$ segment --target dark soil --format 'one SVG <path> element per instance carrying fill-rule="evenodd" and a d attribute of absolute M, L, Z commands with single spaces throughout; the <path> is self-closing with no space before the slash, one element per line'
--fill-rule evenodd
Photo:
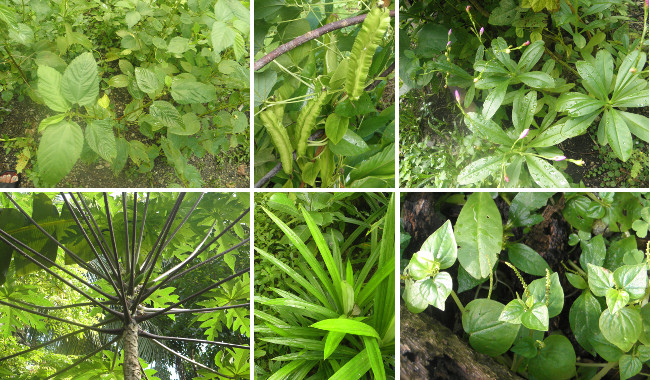
<path fill-rule="evenodd" d="M 102 160 L 89 164 L 78 161 L 71 171 L 57 186 L 67 188 L 143 188 L 185 187 L 176 175 L 174 168 L 168 164 L 164 156 L 159 156 L 155 161 L 154 169 L 147 173 L 139 173 L 136 166 L 129 162 L 121 173 L 114 175 L 109 163 Z M 26 147 L 34 160 L 37 152 L 38 126 L 41 120 L 51 114 L 48 108 L 28 100 L 3 107 L 10 109 L 0 126 L 0 136 L 4 139 L 19 139 L 12 141 L 0 141 L 0 171 L 16 168 Z M 203 187 L 220 188 L 250 187 L 249 165 L 229 158 L 235 152 L 231 151 L 218 158 L 207 154 L 200 158 L 193 156 L 188 161 L 199 170 L 205 183 Z M 122 92 L 114 90 L 110 97 L 119 118 L 128 99 Z M 33 175 L 31 160 L 21 174 L 21 187 L 35 187 L 30 177 Z M 152 143 L 146 137 L 138 133 L 136 126 L 128 139 L 137 139 L 145 143 Z"/>

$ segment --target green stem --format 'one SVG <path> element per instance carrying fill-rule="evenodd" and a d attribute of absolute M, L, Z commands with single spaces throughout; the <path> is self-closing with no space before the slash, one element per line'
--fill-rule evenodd
<path fill-rule="evenodd" d="M 581 275 L 586 277 L 587 275 L 583 270 L 572 261 L 569 260 L 568 263 L 569 261 L 570 266 L 572 266 L 577 272 L 581 274 Z"/>
<path fill-rule="evenodd" d="M 618 362 L 609 362 L 590 380 L 599 380 L 603 378 L 609 371 L 618 365 Z"/>
<path fill-rule="evenodd" d="M 465 313 L 465 308 L 455 292 L 456 291 L 451 290 L 451 293 L 450 293 L 454 301 L 461 312 L 461 313 Z"/>
<path fill-rule="evenodd" d="M 576 366 L 587 367 L 605 367 L 609 365 L 611 363 L 578 363 L 580 362 L 576 363 Z"/>

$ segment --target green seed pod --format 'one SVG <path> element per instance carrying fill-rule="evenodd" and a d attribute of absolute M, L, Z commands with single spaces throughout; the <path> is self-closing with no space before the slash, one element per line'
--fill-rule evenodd
<path fill-rule="evenodd" d="M 388 28 L 391 19 L 389 13 L 389 9 L 376 8 L 372 9 L 364 21 L 352 47 L 348 68 L 345 86 L 346 91 L 351 100 L 355 100 L 359 98 L 363 92 L 365 83 L 368 75 L 374 53 Z"/>
<path fill-rule="evenodd" d="M 323 90 L 323 91 L 307 102 L 306 106 L 302 110 L 297 120 L 295 135 L 295 140 L 297 145 L 296 150 L 298 157 L 304 156 L 306 153 L 308 139 L 320 113 L 324 102 L 327 96 L 327 91 Z"/>
<path fill-rule="evenodd" d="M 272 109 L 268 109 L 261 112 L 260 117 L 275 146 L 280 158 L 284 172 L 289 175 L 292 173 L 293 155 L 293 149 L 286 130 L 279 120 L 276 110 Z M 284 108 L 282 107 L 274 107 L 277 108 Z"/>

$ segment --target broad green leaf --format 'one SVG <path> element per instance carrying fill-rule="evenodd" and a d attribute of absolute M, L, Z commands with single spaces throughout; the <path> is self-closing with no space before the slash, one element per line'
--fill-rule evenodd
<path fill-rule="evenodd" d="M 171 94 L 175 101 L 181 104 L 208 103 L 216 101 L 216 91 L 214 86 L 198 82 L 185 80 L 176 80 L 172 83 Z"/>
<path fill-rule="evenodd" d="M 153 71 L 146 68 L 141 67 L 137 67 L 135 70 L 135 76 L 137 84 L 141 91 L 146 93 L 151 96 L 161 90 L 162 90 L 163 85 Z"/>
<path fill-rule="evenodd" d="M 619 310 L 626 306 L 630 298 L 629 293 L 624 290 L 620 289 L 608 289 L 606 293 L 606 303 L 608 308 L 612 314 L 616 314 Z"/>
<path fill-rule="evenodd" d="M 570 273 L 566 273 L 567 278 L 571 285 L 578 289 L 579 289 L 583 290 L 588 288 L 587 282 L 585 280 L 582 276 L 576 274 Z"/>
<path fill-rule="evenodd" d="M 485 139 L 502 145 L 511 146 L 514 141 L 507 134 L 502 128 L 493 121 L 484 117 L 483 115 L 472 112 L 466 113 L 465 122 L 466 124 L 473 132 L 478 134 Z"/>
<path fill-rule="evenodd" d="M 200 131 L 201 127 L 201 121 L 197 115 L 193 112 L 189 112 L 182 116 L 182 128 L 169 128 L 168 131 L 173 134 L 187 136 L 195 134 Z"/>
<path fill-rule="evenodd" d="M 328 146 L 332 152 L 338 155 L 343 156 L 354 156 L 362 154 L 370 149 L 365 141 L 357 134 L 350 129 L 348 129 L 345 133 L 341 140 L 335 145 L 331 140 Z"/>
<path fill-rule="evenodd" d="M 592 295 L 590 291 L 583 291 L 581 295 L 575 300 L 570 309 L 569 314 L 569 320 L 571 329 L 575 336 L 578 343 L 586 350 L 593 354 L 595 352 L 590 340 L 599 332 L 598 321 L 602 310 L 600 304 L 596 298 Z"/>
<path fill-rule="evenodd" d="M 647 144 L 650 134 L 649 130 L 650 120 L 646 116 L 638 114 L 631 113 L 623 111 L 618 111 L 619 115 L 624 119 L 631 133 L 635 135 L 638 138 L 646 142 Z"/>
<path fill-rule="evenodd" d="M 13 25 L 9 30 L 9 34 L 8 32 L 9 39 L 16 43 L 21 44 L 27 46 L 31 45 L 34 41 L 34 33 L 30 26 L 22 23 L 18 23 Z"/>
<path fill-rule="evenodd" d="M 605 50 L 599 50 L 595 60 L 591 62 L 579 61 L 576 64 L 576 68 L 582 79 L 583 86 L 590 94 L 595 95 L 600 99 L 606 99 L 609 93 L 613 77 L 613 60 L 611 54 Z"/>
<path fill-rule="evenodd" d="M 345 332 L 339 332 L 331 331 L 327 333 L 324 351 L 324 359 L 327 359 L 331 354 L 335 352 L 341 341 L 342 341 L 346 334 Z"/>
<path fill-rule="evenodd" d="M 631 134 L 626 122 L 616 109 L 611 109 L 605 111 L 603 118 L 604 120 L 605 131 L 608 143 L 618 158 L 625 162 L 629 159 L 633 150 L 633 143 Z"/>
<path fill-rule="evenodd" d="M 376 330 L 372 327 L 362 322 L 350 319 L 334 318 L 336 319 L 324 319 L 309 326 L 311 327 L 328 331 L 332 331 L 362 336 L 373 337 L 379 339 L 379 336 Z"/>
<path fill-rule="evenodd" d="M 83 146 L 84 137 L 82 129 L 77 123 L 70 121 L 63 121 L 46 128 L 40 141 L 37 156 L 40 176 L 44 183 L 48 185 L 55 185 L 68 174 L 80 156 Z"/>
<path fill-rule="evenodd" d="M 567 380 L 572 378 L 576 372 L 576 356 L 575 351 L 570 341 L 565 337 L 561 335 L 552 335 L 544 339 L 543 346 L 536 357 L 530 359 L 528 367 L 528 373 L 535 376 L 536 379 L 560 380 Z"/>
<path fill-rule="evenodd" d="M 605 243 L 604 239 L 602 235 L 598 235 L 587 241 L 581 240 L 580 243 L 582 253 L 579 260 L 581 266 L 584 270 L 588 270 L 588 264 L 592 264 L 596 266 L 602 266 L 604 263 L 606 255 L 606 250 Z"/>
<path fill-rule="evenodd" d="M 548 263 L 536 251 L 524 244 L 518 243 L 508 245 L 508 257 L 510 262 L 523 272 L 537 276 L 544 276 L 546 273 L 546 269 L 550 269 Z"/>
<path fill-rule="evenodd" d="M 620 379 L 623 380 L 630 378 L 636 375 L 641 371 L 643 364 L 639 358 L 631 355 L 623 355 L 619 360 Z"/>
<path fill-rule="evenodd" d="M 364 349 L 351 359 L 330 377 L 329 380 L 356 380 L 360 378 L 367 372 L 371 369 L 371 365 L 367 349 Z"/>
<path fill-rule="evenodd" d="M 111 87 L 120 88 L 127 87 L 129 82 L 129 80 L 128 76 L 123 74 L 119 74 L 114 76 L 109 79 L 108 84 Z"/>
<path fill-rule="evenodd" d="M 517 71 L 522 72 L 527 72 L 531 70 L 539 60 L 542 56 L 544 52 L 544 41 L 535 41 L 528 46 L 524 51 L 518 63 L 517 67 Z"/>
<path fill-rule="evenodd" d="M 547 331 L 549 327 L 549 314 L 548 307 L 542 302 L 537 302 L 530 309 L 525 311 L 525 312 L 521 317 L 522 324 L 529 329 L 534 330 L 543 331 Z"/>
<path fill-rule="evenodd" d="M 568 182 L 561 172 L 556 169 L 546 160 L 534 156 L 526 155 L 525 159 L 527 164 L 528 169 L 533 179 L 540 187 L 549 188 L 570 187 Z"/>
<path fill-rule="evenodd" d="M 480 181 L 492 174 L 497 179 L 499 171 L 499 166 L 501 162 L 501 156 L 490 156 L 482 158 L 471 163 L 461 170 L 457 178 L 458 185 L 469 185 Z"/>
<path fill-rule="evenodd" d="M 70 104 L 66 101 L 61 93 L 61 85 L 62 75 L 56 70 L 47 66 L 39 66 L 37 71 L 38 79 L 38 91 L 46 105 L 53 110 L 57 112 L 67 112 L 70 108 Z"/>
<path fill-rule="evenodd" d="M 640 336 L 639 341 L 646 345 L 650 345 L 650 303 L 645 305 L 641 309 L 641 314 L 643 323 L 642 326 L 642 331 Z"/>
<path fill-rule="evenodd" d="M 603 101 L 581 93 L 570 92 L 563 94 L 559 97 L 556 105 L 559 112 L 566 112 L 573 118 L 590 115 L 601 110 L 605 106 L 605 102 Z"/>
<path fill-rule="evenodd" d="M 117 149 L 115 136 L 113 132 L 113 126 L 111 120 L 92 120 L 87 126 L 85 131 L 86 139 L 89 147 L 96 153 L 106 161 L 111 162 L 117 157 Z"/>
<path fill-rule="evenodd" d="M 327 136 L 334 144 L 338 144 L 343 137 L 347 131 L 349 122 L 349 118 L 340 116 L 332 112 L 327 118 L 325 125 L 325 131 Z"/>
<path fill-rule="evenodd" d="M 559 280 L 557 272 L 551 274 L 550 288 L 548 300 L 548 315 L 552 318 L 560 314 L 564 305 L 564 292 Z M 535 303 L 542 302 L 546 302 L 546 278 L 540 278 L 531 282 L 528 286 L 528 290 Z"/>
<path fill-rule="evenodd" d="M 377 339 L 369 337 L 364 336 L 363 339 L 365 348 L 367 352 L 373 374 L 375 379 L 382 380 L 386 380 L 386 372 L 382 358 L 382 355 L 378 343 Z"/>
<path fill-rule="evenodd" d="M 605 338 L 619 348 L 624 352 L 629 351 L 640 336 L 642 328 L 642 319 L 641 314 L 637 308 L 628 306 L 615 313 L 611 313 L 610 309 L 606 309 L 601 315 L 599 321 L 600 330 Z"/>
<path fill-rule="evenodd" d="M 58 114 L 56 115 L 45 118 L 39 123 L 38 133 L 42 133 L 47 126 L 59 123 L 61 121 L 65 118 L 66 114 Z"/>
<path fill-rule="evenodd" d="M 97 64 L 91 52 L 87 52 L 80 55 L 71 62 L 64 72 L 61 82 L 61 93 L 65 99 L 72 103 L 75 103 L 84 106 L 93 106 L 99 94 L 99 81 Z"/>
<path fill-rule="evenodd" d="M 130 29 L 135 25 L 141 20 L 141 14 L 137 11 L 132 10 L 132 11 L 127 12 L 125 16 L 125 21 L 129 29 Z"/>
<path fill-rule="evenodd" d="M 647 264 L 645 263 L 635 265 L 625 265 L 620 267 L 614 271 L 614 281 L 618 288 L 624 289 L 629 295 L 632 300 L 635 300 L 643 297 L 645 293 L 649 280 L 648 275 Z"/>
<path fill-rule="evenodd" d="M 500 252 L 503 232 L 503 226 L 500 214 L 490 194 L 486 192 L 477 192 L 469 196 L 458 217 L 454 230 L 456 241 L 459 247 L 458 252 L 458 260 L 469 274 L 478 279 L 485 278 L 489 276 Z"/>
<path fill-rule="evenodd" d="M 168 52 L 174 54 L 182 54 L 190 49 L 190 41 L 186 38 L 177 36 L 172 38 L 169 43 L 167 47 Z"/>
<path fill-rule="evenodd" d="M 516 63 L 512 60 L 507 52 L 509 50 L 507 42 L 501 37 L 498 37 L 492 41 L 491 49 L 497 59 L 508 71 L 512 72 L 516 72 Z"/>
<path fill-rule="evenodd" d="M 540 12 L 545 9 L 551 12 L 559 11 L 560 7 L 560 0 L 522 0 L 522 7 L 527 8 L 531 8 L 535 12 Z"/>
<path fill-rule="evenodd" d="M 216 54 L 219 54 L 224 50 L 232 46 L 235 41 L 236 31 L 222 21 L 215 21 L 212 26 L 211 36 L 211 40 L 215 55 Z"/>
<path fill-rule="evenodd" d="M 439 264 L 439 269 L 446 269 L 450 267 L 456 262 L 457 254 L 457 250 L 456 241 L 453 233 L 453 229 L 451 225 L 451 221 L 447 221 L 426 239 L 421 248 L 419 253 L 421 258 L 425 260 L 435 262 Z"/>
<path fill-rule="evenodd" d="M 451 276 L 446 272 L 441 272 L 432 277 L 419 282 L 419 291 L 421 295 L 427 303 L 443 311 L 445 310 L 445 301 L 451 292 L 453 284 Z"/>
<path fill-rule="evenodd" d="M 414 281 L 411 279 L 406 279 L 405 284 L 404 291 L 402 297 L 404 300 L 408 310 L 412 313 L 420 313 L 426 309 L 429 304 L 422 294 L 420 289 L 423 281 Z"/>
<path fill-rule="evenodd" d="M 642 53 L 638 50 L 634 49 L 631 53 L 624 57 L 622 62 L 618 70 L 618 74 L 616 78 L 615 85 L 615 90 L 614 94 L 625 86 L 631 79 L 635 74 L 631 69 L 637 65 L 639 61 L 645 62 L 645 58 L 646 54 Z M 637 68 L 637 72 L 643 69 L 641 68 Z"/>
<path fill-rule="evenodd" d="M 541 133 L 535 137 L 529 145 L 531 147 L 544 147 L 556 145 L 565 140 L 585 133 L 585 132 L 598 115 L 598 113 L 591 114 L 573 119 L 567 119 L 546 129 Z"/>
<path fill-rule="evenodd" d="M 183 121 L 179 112 L 173 105 L 166 101 L 154 101 L 149 110 L 150 115 L 161 123 L 171 131 L 184 131 Z"/>
<path fill-rule="evenodd" d="M 469 341 L 472 347 L 482 353 L 492 356 L 498 356 L 508 351 L 516 338 L 521 325 L 508 323 L 499 320 L 499 317 L 504 307 L 504 305 L 496 301 L 488 299 L 475 299 L 466 305 L 465 311 L 462 315 L 462 324 L 465 332 L 469 334 Z"/>
<path fill-rule="evenodd" d="M 587 266 L 588 278 L 588 282 L 590 289 L 594 295 L 601 297 L 605 296 L 607 291 L 615 286 L 613 274 L 608 270 L 602 267 L 598 266 L 588 263 Z"/>
<path fill-rule="evenodd" d="M 618 347 L 607 340 L 600 331 L 592 337 L 590 337 L 589 341 L 598 355 L 599 355 L 604 359 L 609 362 L 614 362 L 619 360 L 624 353 Z"/>
<path fill-rule="evenodd" d="M 510 82 L 506 80 L 499 84 L 495 89 L 490 91 L 483 105 L 482 116 L 486 119 L 491 119 L 493 115 L 497 112 L 504 100 L 509 83 Z"/>
<path fill-rule="evenodd" d="M 539 223 L 543 220 L 543 216 L 534 212 L 545 206 L 550 198 L 555 194 L 551 192 L 519 192 L 512 200 L 509 210 L 509 218 L 515 227 L 531 226 Z"/>
<path fill-rule="evenodd" d="M 548 74 L 544 72 L 536 71 L 531 71 L 533 72 L 528 72 L 517 75 L 516 78 L 520 80 L 525 84 L 530 87 L 537 88 L 552 88 L 555 86 L 555 82 L 553 78 Z"/>
<path fill-rule="evenodd" d="M 274 210 L 283 212 L 291 215 L 295 217 L 301 216 L 301 214 L 296 207 L 293 201 L 284 193 L 275 193 L 268 199 L 267 203 L 268 207 Z"/>
<path fill-rule="evenodd" d="M 516 133 L 519 134 L 525 129 L 530 127 L 534 118 L 534 114 L 537 107 L 537 91 L 529 91 L 525 96 L 523 92 L 518 93 L 514 100 L 512 115 L 512 120 Z"/>
<path fill-rule="evenodd" d="M 520 299 L 514 299 L 507 304 L 503 309 L 499 317 L 500 321 L 506 322 L 514 324 L 522 324 L 522 317 L 526 311 L 526 307 Z"/>

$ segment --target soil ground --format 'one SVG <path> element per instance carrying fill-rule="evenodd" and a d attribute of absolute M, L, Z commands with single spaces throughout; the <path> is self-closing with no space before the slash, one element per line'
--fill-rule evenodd
<path fill-rule="evenodd" d="M 147 173 L 140 173 L 130 161 L 123 171 L 116 176 L 110 168 L 110 164 L 102 160 L 92 163 L 77 162 L 71 172 L 56 186 L 66 188 L 149 188 L 184 187 L 176 175 L 174 168 L 167 163 L 164 156 L 159 156 L 155 161 L 154 169 Z M 5 111 L 4 119 L 0 126 L 0 137 L 4 140 L 20 139 L 11 141 L 0 141 L 0 171 L 16 168 L 24 146 L 17 144 L 21 142 L 28 145 L 31 154 L 35 156 L 37 147 L 33 139 L 37 137 L 38 126 L 41 120 L 51 114 L 47 107 L 35 103 L 28 99 L 24 101 L 2 106 Z M 193 156 L 188 161 L 199 170 L 207 188 L 234 188 L 249 187 L 249 164 L 236 161 L 225 157 L 233 156 L 232 151 L 217 157 L 206 155 L 201 158 Z M 30 177 L 32 166 L 30 161 L 22 172 L 21 187 L 35 187 Z M 111 99 L 118 113 L 123 109 L 123 102 L 119 92 L 113 92 Z M 134 133 L 132 137 L 147 143 L 146 137 Z"/>

